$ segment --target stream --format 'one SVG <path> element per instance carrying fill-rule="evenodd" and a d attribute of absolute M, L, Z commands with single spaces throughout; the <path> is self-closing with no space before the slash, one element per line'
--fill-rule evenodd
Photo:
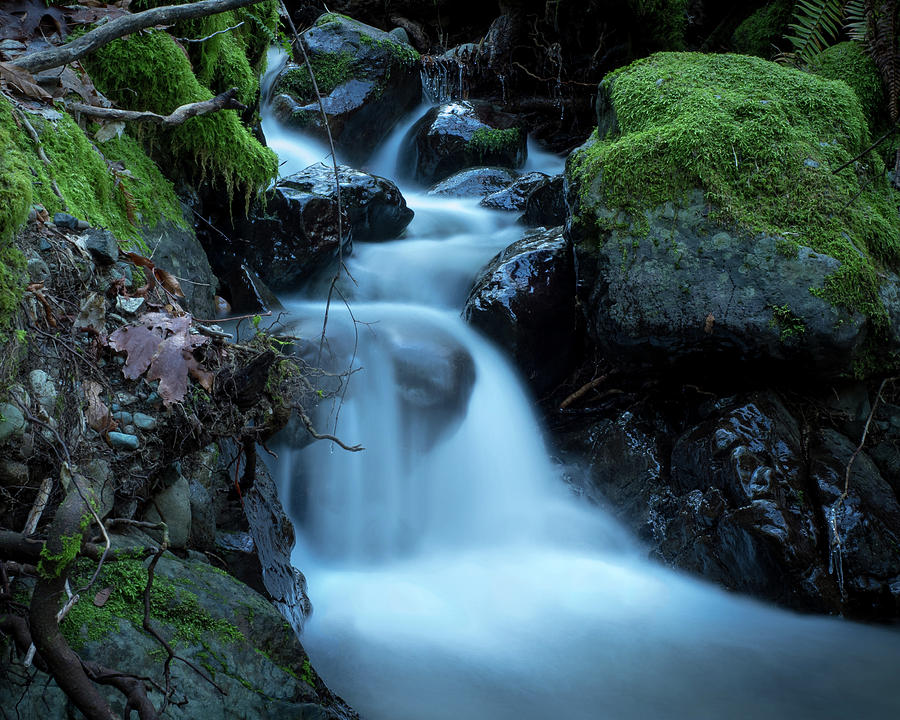
<path fill-rule="evenodd" d="M 893 630 L 786 612 L 724 591 L 648 561 L 640 546 L 607 513 L 572 494 L 549 455 L 531 401 L 507 359 L 462 321 L 459 314 L 476 273 L 494 254 L 523 235 L 515 216 L 479 208 L 477 201 L 431 196 L 398 178 L 395 158 L 408 128 L 425 110 L 424 106 L 402 123 L 363 169 L 396 180 L 416 215 L 400 240 L 355 245 L 340 287 L 350 309 L 338 298 L 331 303 L 323 365 L 337 374 L 353 367 L 345 395 L 323 404 L 314 420 L 318 427 L 367 449 L 351 454 L 324 440 L 302 449 L 282 447 L 273 470 L 298 536 L 293 562 L 306 575 L 313 607 L 302 640 L 324 681 L 369 720 L 505 720 L 615 718 L 900 718 L 900 634 Z M 264 113 L 263 128 L 268 142 L 281 156 L 283 176 L 329 158 L 323 145 L 285 129 Z M 317 339 L 322 328 L 325 291 L 320 283 L 283 300 L 296 334 Z M 564 161 L 531 145 L 527 168 L 559 173 Z"/>

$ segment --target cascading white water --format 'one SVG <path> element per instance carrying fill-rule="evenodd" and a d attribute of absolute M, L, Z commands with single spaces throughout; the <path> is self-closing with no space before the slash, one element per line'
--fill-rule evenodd
<path fill-rule="evenodd" d="M 326 406 L 315 421 L 346 440 L 367 447 L 354 455 L 323 441 L 301 451 L 283 448 L 278 465 L 283 497 L 297 525 L 296 565 L 306 573 L 314 609 L 302 641 L 327 683 L 369 719 L 484 720 L 567 718 L 883 718 L 900 716 L 900 633 L 830 619 L 803 617 L 734 596 L 641 559 L 641 553 L 607 515 L 569 495 L 549 460 L 530 403 L 504 357 L 460 321 L 459 310 L 478 267 L 522 233 L 511 217 L 478 208 L 475 202 L 429 196 L 414 188 L 403 191 L 416 216 L 403 239 L 379 244 L 357 244 L 348 265 L 356 284 L 344 282 L 352 313 L 332 304 L 325 361 L 333 371 L 355 367 L 344 402 Z M 286 131 L 266 117 L 265 136 L 291 169 L 321 157 L 322 147 Z M 287 303 L 301 335 L 318 337 L 324 310 L 321 300 L 308 298 Z M 376 171 L 391 176 L 402 127 L 371 162 Z"/>

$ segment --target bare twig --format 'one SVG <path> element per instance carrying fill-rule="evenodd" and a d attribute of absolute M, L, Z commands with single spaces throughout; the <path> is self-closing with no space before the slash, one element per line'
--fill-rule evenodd
<path fill-rule="evenodd" d="M 88 115 L 102 119 L 124 121 L 149 121 L 159 125 L 170 127 L 179 125 L 191 118 L 226 109 L 246 110 L 246 106 L 236 100 L 237 88 L 231 88 L 209 100 L 182 105 L 166 116 L 148 111 L 132 111 L 115 108 L 97 107 L 81 103 L 69 103 L 69 109 Z"/>
<path fill-rule="evenodd" d="M 859 454 L 863 449 L 870 426 L 882 397 L 882 392 L 888 380 L 886 377 L 881 383 L 877 392 L 876 397 L 865 424 L 863 433 L 859 444 L 852 454 L 848 462 L 846 467 L 844 489 L 839 500 L 839 504 L 844 502 L 849 493 L 849 487 L 852 468 L 854 462 Z"/>
<path fill-rule="evenodd" d="M 53 483 L 53 479 L 49 477 L 43 480 L 38 491 L 36 498 L 27 518 L 23 531 L 24 536 L 31 535 L 35 531 L 49 499 Z"/>
<path fill-rule="evenodd" d="M 560 405 L 560 409 L 563 410 L 567 408 L 586 394 L 597 387 L 609 377 L 608 373 L 596 378 L 585 384 L 566 398 Z"/>
<path fill-rule="evenodd" d="M 156 7 L 139 13 L 124 15 L 97 27 L 65 45 L 27 54 L 14 60 L 11 64 L 33 73 L 67 64 L 85 56 L 116 39 L 149 28 L 162 25 L 171 25 L 184 20 L 216 14 L 258 3 L 261 0 L 201 0 L 200 2 L 169 6 Z"/>
<path fill-rule="evenodd" d="M 202 38 L 176 38 L 179 42 L 191 44 L 192 43 L 202 43 L 218 35 L 226 33 L 239 28 L 246 23 L 242 21 L 235 25 L 212 33 Z"/>
<path fill-rule="evenodd" d="M 299 406 L 294 407 L 310 435 L 316 439 L 324 440 L 328 440 L 335 443 L 345 450 L 351 452 L 360 452 L 366 448 L 358 444 L 350 447 L 334 435 L 320 433 L 315 430 L 311 420 Z"/>

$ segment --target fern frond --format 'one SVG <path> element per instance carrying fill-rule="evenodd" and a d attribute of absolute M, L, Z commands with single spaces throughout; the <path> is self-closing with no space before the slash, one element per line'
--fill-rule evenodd
<path fill-rule="evenodd" d="M 829 40 L 836 38 L 842 28 L 844 0 L 797 0 L 794 13 L 794 22 L 788 25 L 795 35 L 786 36 L 793 46 L 795 55 L 808 64 L 828 45 Z"/>
<path fill-rule="evenodd" d="M 851 40 L 866 45 L 869 34 L 869 17 L 866 6 L 868 3 L 864 0 L 847 0 L 844 7 L 845 13 L 845 28 L 849 35 Z"/>
<path fill-rule="evenodd" d="M 896 122 L 900 116 L 900 69 L 896 50 L 898 34 L 898 0 L 885 0 L 874 7 L 875 3 L 870 1 L 870 21 L 871 35 L 868 39 L 868 49 L 882 77 L 888 97 L 888 108 L 892 122 Z"/>

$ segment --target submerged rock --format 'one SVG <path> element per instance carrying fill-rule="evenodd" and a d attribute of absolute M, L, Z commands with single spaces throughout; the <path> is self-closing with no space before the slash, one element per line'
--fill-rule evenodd
<path fill-rule="evenodd" d="M 506 350 L 535 393 L 541 394 L 552 388 L 570 369 L 574 355 L 576 332 L 575 279 L 571 251 L 560 226 L 551 230 L 529 234 L 494 257 L 478 278 L 465 304 L 464 319 Z"/>
<path fill-rule="evenodd" d="M 856 98 L 847 87 L 754 58 L 740 56 L 661 53 L 631 65 L 604 82 L 604 136 L 596 135 L 568 159 L 566 176 L 580 295 L 592 339 L 601 350 L 625 363 L 711 367 L 730 359 L 758 365 L 775 362 L 809 376 L 828 377 L 867 372 L 900 343 L 898 280 L 885 269 L 900 262 L 900 222 L 878 162 L 859 168 L 860 176 L 831 172 L 866 146 L 868 133 Z"/>
<path fill-rule="evenodd" d="M 405 200 L 396 184 L 385 178 L 341 165 L 338 169 L 341 207 L 346 209 L 354 241 L 380 241 L 396 238 L 412 220 L 414 212 L 408 208 Z M 306 193 L 336 199 L 334 168 L 323 163 L 318 163 L 279 181 L 279 186 Z"/>
<path fill-rule="evenodd" d="M 457 101 L 434 107 L 410 129 L 401 156 L 401 166 L 417 180 L 426 184 L 435 183 L 465 168 L 488 165 L 515 168 L 523 166 L 527 155 L 526 135 L 513 116 L 496 111 L 488 103 Z"/>
<path fill-rule="evenodd" d="M 505 168 L 485 167 L 479 167 L 463 170 L 442 181 L 428 192 L 432 195 L 444 195 L 456 197 L 474 197 L 481 198 L 509 185 L 516 180 L 516 173 Z"/>
<path fill-rule="evenodd" d="M 410 46 L 390 34 L 338 14 L 327 13 L 321 16 L 313 27 L 303 33 L 302 38 L 310 58 L 336 147 L 354 162 L 363 162 L 402 116 L 416 105 L 420 97 L 419 54 Z M 323 138 L 327 137 L 313 87 L 306 67 L 289 64 L 276 80 L 272 105 L 276 116 L 285 124 L 312 132 Z"/>

